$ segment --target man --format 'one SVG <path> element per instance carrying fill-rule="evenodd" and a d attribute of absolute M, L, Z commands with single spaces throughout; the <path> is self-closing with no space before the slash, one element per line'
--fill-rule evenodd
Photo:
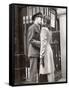
<path fill-rule="evenodd" d="M 40 26 L 42 22 L 42 13 L 38 12 L 40 13 L 36 13 L 36 14 L 32 16 L 33 24 L 29 27 L 28 32 L 28 55 L 30 62 L 30 81 L 33 82 L 38 82 L 38 67 L 37 66 L 39 65 L 37 65 L 39 61 L 40 53 Z"/>

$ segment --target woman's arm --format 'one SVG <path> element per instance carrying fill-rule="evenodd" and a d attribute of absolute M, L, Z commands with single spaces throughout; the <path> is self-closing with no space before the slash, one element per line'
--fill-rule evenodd
<path fill-rule="evenodd" d="M 44 27 L 41 29 L 41 33 L 40 38 L 41 42 L 40 53 L 40 58 L 43 58 L 46 51 L 47 39 L 47 33 L 48 29 Z"/>

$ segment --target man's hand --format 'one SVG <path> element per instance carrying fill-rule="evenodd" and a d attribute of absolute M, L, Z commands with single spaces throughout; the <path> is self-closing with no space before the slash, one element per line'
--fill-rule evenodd
<path fill-rule="evenodd" d="M 35 47 L 40 48 L 40 41 L 33 39 L 32 41 L 31 39 L 31 44 Z"/>

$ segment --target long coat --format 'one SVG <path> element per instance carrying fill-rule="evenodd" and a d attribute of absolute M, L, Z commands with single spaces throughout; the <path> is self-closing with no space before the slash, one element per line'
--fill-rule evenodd
<path fill-rule="evenodd" d="M 40 69 L 40 73 L 44 74 L 53 73 L 54 71 L 54 66 L 53 53 L 50 43 L 51 39 L 51 36 L 49 31 L 47 27 L 42 27 L 41 32 L 41 36 L 40 34 L 41 41 L 40 54 L 40 58 L 44 57 L 44 67 L 41 67 L 43 65 L 40 65 Z M 40 62 L 41 62 L 41 61 L 40 60 Z"/>
<path fill-rule="evenodd" d="M 33 24 L 29 27 L 28 32 L 28 57 L 39 57 L 40 55 L 40 27 L 38 25 L 34 24 Z"/>

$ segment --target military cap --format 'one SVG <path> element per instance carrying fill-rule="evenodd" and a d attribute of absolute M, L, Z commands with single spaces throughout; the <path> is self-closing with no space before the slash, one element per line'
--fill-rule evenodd
<path fill-rule="evenodd" d="M 40 17 L 43 18 L 43 16 L 41 12 L 39 12 L 37 13 L 32 16 L 32 20 L 35 20 L 36 17 Z"/>

